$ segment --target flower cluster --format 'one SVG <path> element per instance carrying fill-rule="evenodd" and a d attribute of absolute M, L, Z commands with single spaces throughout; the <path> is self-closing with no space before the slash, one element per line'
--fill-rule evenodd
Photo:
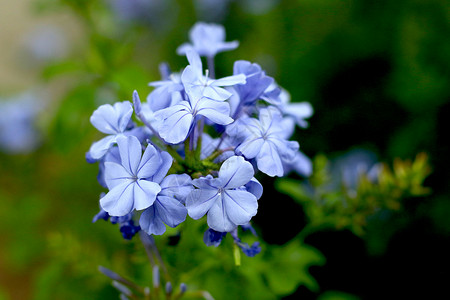
<path fill-rule="evenodd" d="M 248 228 L 250 220 L 256 215 L 263 187 L 254 176 L 259 171 L 270 176 L 284 176 L 289 170 L 296 170 L 307 176 L 311 171 L 311 165 L 308 158 L 300 152 L 298 142 L 289 140 L 296 124 L 303 128 L 307 126 L 305 119 L 312 115 L 312 107 L 307 103 L 289 104 L 289 95 L 276 84 L 273 78 L 267 76 L 258 64 L 245 61 L 235 61 L 232 76 L 215 78 L 214 58 L 218 52 L 236 49 L 238 42 L 225 42 L 225 30 L 219 25 L 197 23 L 190 32 L 191 43 L 180 46 L 177 53 L 186 56 L 189 63 L 180 73 L 170 73 L 166 65 L 162 66 L 162 80 L 148 84 L 156 88 L 148 95 L 146 103 L 141 101 L 137 92 L 133 93 L 133 103 L 127 101 L 102 105 L 91 116 L 91 122 L 96 128 L 107 136 L 92 145 L 87 155 L 88 162 L 98 161 L 100 165 L 98 180 L 109 191 L 100 199 L 101 213 L 94 219 L 123 218 L 128 226 L 124 235 L 128 238 L 140 229 L 151 235 L 162 235 L 166 230 L 166 226 L 175 227 L 186 220 L 187 215 L 196 220 L 206 216 L 209 228 L 205 235 L 205 244 L 218 245 L 227 232 L 231 233 L 236 243 L 247 254 L 252 256 L 259 252 L 259 244 L 248 246 L 237 237 L 237 226 Z M 205 56 L 209 68 L 205 70 L 200 56 Z M 129 221 L 134 218 L 139 220 L 139 228 Z"/>

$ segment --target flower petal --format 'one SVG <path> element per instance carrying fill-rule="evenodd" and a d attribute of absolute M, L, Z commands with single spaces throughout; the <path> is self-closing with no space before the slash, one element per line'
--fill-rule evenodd
<path fill-rule="evenodd" d="M 207 86 L 203 88 L 203 91 L 202 96 L 209 98 L 213 100 L 222 101 L 226 100 L 231 97 L 232 93 L 224 89 L 217 86 Z"/>
<path fill-rule="evenodd" d="M 220 102 L 207 99 L 203 99 L 199 101 L 197 108 L 197 114 L 204 116 L 214 123 L 222 125 L 226 125 L 232 123 L 233 119 L 229 116 L 230 110 L 229 104 L 225 102 Z"/>
<path fill-rule="evenodd" d="M 193 120 L 193 116 L 191 112 L 187 110 L 186 105 L 180 104 L 176 105 L 168 108 L 157 112 L 155 118 L 159 118 L 162 120 L 157 123 L 157 129 L 161 137 L 167 142 L 172 144 L 176 144 L 181 142 L 185 140 L 190 130 L 191 125 Z M 167 110 L 173 113 L 161 119 L 167 112 L 163 112 Z"/>
<path fill-rule="evenodd" d="M 92 158 L 97 160 L 101 158 L 107 153 L 110 148 L 116 141 L 116 135 L 109 135 L 98 141 L 93 143 L 90 148 L 89 153 Z"/>
<path fill-rule="evenodd" d="M 239 75 L 235 75 L 224 77 L 216 80 L 211 84 L 214 86 L 231 86 L 237 84 L 245 84 L 246 82 L 246 76 L 243 74 L 237 74 Z"/>
<path fill-rule="evenodd" d="M 284 162 L 289 162 L 294 160 L 298 151 L 299 147 L 299 145 L 297 141 L 290 141 L 282 140 L 275 138 L 271 138 L 267 141 L 271 143 L 276 147 L 276 148 L 281 158 Z"/>
<path fill-rule="evenodd" d="M 119 149 L 122 164 L 127 170 L 130 174 L 135 175 L 137 174 L 137 170 L 141 159 L 142 152 L 142 148 L 141 144 L 138 139 L 134 136 L 130 136 L 126 137 L 121 136 L 117 138 L 117 142 Z"/>
<path fill-rule="evenodd" d="M 107 104 L 101 105 L 92 115 L 90 119 L 91 123 L 100 131 L 107 134 L 115 134 L 123 132 L 126 128 L 131 118 L 132 112 L 133 114 L 133 109 L 130 102 L 127 101 L 123 102 L 118 102 L 113 105 Z"/>
<path fill-rule="evenodd" d="M 235 229 L 238 226 L 232 222 L 229 218 L 227 214 L 226 210 L 224 206 L 222 196 L 220 196 L 214 203 L 208 212 L 207 219 L 207 223 L 209 227 L 216 231 L 223 232 L 229 232 Z"/>
<path fill-rule="evenodd" d="M 147 234 L 162 235 L 166 230 L 166 228 L 162 220 L 158 215 L 155 210 L 155 206 L 153 205 L 145 210 L 141 215 L 139 222 L 141 229 L 145 231 Z"/>
<path fill-rule="evenodd" d="M 160 183 L 166 175 L 170 168 L 173 162 L 173 159 L 170 154 L 164 151 L 160 152 L 161 164 L 159 164 L 159 168 L 156 172 L 152 177 L 151 179 L 153 182 Z"/>
<path fill-rule="evenodd" d="M 224 206 L 229 219 L 236 225 L 242 225 L 247 224 L 254 215 L 256 215 L 258 205 L 256 197 L 251 193 L 241 190 L 226 190 L 223 196 Z"/>
<path fill-rule="evenodd" d="M 265 141 L 262 137 L 252 137 L 249 139 L 247 139 L 235 149 L 237 154 L 245 156 L 247 159 L 251 159 L 257 156 L 261 149 L 261 148 Z"/>
<path fill-rule="evenodd" d="M 161 187 L 161 191 L 159 195 L 162 195 L 174 198 L 178 200 L 183 203 L 185 203 L 186 198 L 193 189 L 192 180 L 190 176 L 186 174 L 171 174 L 164 178 L 160 185 Z"/>
<path fill-rule="evenodd" d="M 258 169 L 266 174 L 270 176 L 283 176 L 284 172 L 281 160 L 276 148 L 271 143 L 266 141 L 262 146 L 261 150 L 256 158 L 257 164 Z"/>
<path fill-rule="evenodd" d="M 126 181 L 121 184 L 116 186 L 111 190 L 102 198 L 100 200 L 100 204 L 103 210 L 105 210 L 111 216 L 123 216 L 128 214 L 132 211 L 134 206 L 133 195 L 133 188 L 134 182 L 130 181 Z"/>
<path fill-rule="evenodd" d="M 130 175 L 126 169 L 120 164 L 112 162 L 105 162 L 104 165 L 105 182 L 109 190 L 113 189 L 114 187 L 123 183 L 123 182 L 131 180 L 132 175 Z"/>
<path fill-rule="evenodd" d="M 245 186 L 246 190 L 251 193 L 258 199 L 262 196 L 263 190 L 263 188 L 259 181 L 255 178 L 253 177 Z"/>
<path fill-rule="evenodd" d="M 187 214 L 187 210 L 179 201 L 174 198 L 165 196 L 158 196 L 158 200 L 154 203 L 156 212 L 161 219 L 162 219 L 164 223 L 173 228 L 177 226 L 181 223 L 185 221 Z"/>
<path fill-rule="evenodd" d="M 186 207 L 188 211 L 189 216 L 194 219 L 199 219 L 205 215 L 219 198 L 218 190 L 210 189 L 199 189 L 197 190 L 192 190 L 188 196 L 186 200 Z"/>
<path fill-rule="evenodd" d="M 140 161 L 136 174 L 138 178 L 148 178 L 152 176 L 157 172 L 160 167 L 161 163 L 161 158 L 159 153 L 155 148 L 153 145 L 149 144 L 145 150 Z"/>
<path fill-rule="evenodd" d="M 157 194 L 161 191 L 161 187 L 156 183 L 150 181 L 144 180 L 137 180 L 134 185 L 134 208 L 137 210 L 142 210 L 152 205 L 155 201 Z"/>
<path fill-rule="evenodd" d="M 237 188 L 242 186 L 246 184 L 252 179 L 254 175 L 254 171 L 253 166 L 242 157 L 240 156 L 232 156 L 225 161 L 222 165 L 219 171 L 219 177 L 223 183 L 223 188 L 230 189 Z"/>
<path fill-rule="evenodd" d="M 200 57 L 195 50 L 188 50 L 186 53 L 187 58 L 189 62 L 189 66 L 190 64 L 194 70 L 193 71 L 197 73 L 195 74 L 202 76 L 202 63 Z"/>

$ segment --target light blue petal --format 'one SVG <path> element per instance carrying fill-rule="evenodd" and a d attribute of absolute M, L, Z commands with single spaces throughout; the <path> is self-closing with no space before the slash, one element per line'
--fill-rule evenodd
<path fill-rule="evenodd" d="M 192 66 L 188 65 L 183 71 L 181 76 L 181 80 L 185 88 L 186 89 L 188 89 L 200 78 L 198 77 L 203 75 L 200 74 L 200 75 L 196 71 Z"/>
<path fill-rule="evenodd" d="M 192 45 L 188 43 L 185 43 L 181 45 L 177 48 L 176 53 L 179 55 L 186 55 L 186 54 L 188 50 L 192 50 L 194 49 Z"/>
<path fill-rule="evenodd" d="M 130 121 L 133 112 L 133 108 L 131 103 L 129 101 L 126 101 L 122 102 L 116 102 L 114 105 L 114 109 L 116 112 L 118 118 L 117 125 L 118 123 L 119 132 L 124 132 L 126 129 Z"/>
<path fill-rule="evenodd" d="M 176 199 L 184 203 L 186 199 L 189 194 L 193 189 L 192 180 L 190 176 L 186 174 L 171 174 L 164 178 L 160 185 L 161 189 L 160 195 L 171 197 Z"/>
<path fill-rule="evenodd" d="M 239 45 L 239 42 L 237 41 L 230 41 L 232 42 L 228 42 L 222 43 L 221 42 L 220 47 L 218 47 L 217 52 L 220 52 L 232 50 L 236 49 Z"/>
<path fill-rule="evenodd" d="M 90 118 L 92 125 L 100 131 L 107 134 L 118 134 L 119 130 L 116 118 L 116 114 L 113 108 L 110 104 L 104 104 L 99 107 L 95 110 Z"/>
<path fill-rule="evenodd" d="M 299 174 L 303 176 L 309 177 L 312 173 L 313 169 L 312 166 L 312 162 L 306 155 L 301 152 L 297 152 L 297 153 L 293 161 L 290 161 L 289 163 L 282 161 L 285 165 L 285 169 L 287 169 L 286 173 L 291 170 L 294 170 Z"/>
<path fill-rule="evenodd" d="M 171 106 L 172 100 L 172 93 L 183 90 L 183 85 L 179 82 L 179 78 L 172 76 L 171 78 L 172 80 L 163 81 L 155 82 L 150 83 L 150 85 L 158 87 L 150 93 L 147 97 L 147 102 L 150 109 L 154 112 Z"/>
<path fill-rule="evenodd" d="M 253 177 L 245 186 L 246 190 L 251 193 L 258 199 L 262 196 L 263 192 L 263 188 L 259 181 L 255 178 Z"/>
<path fill-rule="evenodd" d="M 259 119 L 264 132 L 267 132 L 272 126 L 277 125 L 282 121 L 282 116 L 280 112 L 276 107 L 270 106 L 267 108 L 261 109 L 259 115 Z"/>
<path fill-rule="evenodd" d="M 235 229 L 238 226 L 232 222 L 228 217 L 226 209 L 225 210 L 222 197 L 220 196 L 214 203 L 208 212 L 207 217 L 207 223 L 210 228 L 216 231 L 223 232 L 229 232 Z"/>
<path fill-rule="evenodd" d="M 134 189 L 134 208 L 137 210 L 142 210 L 150 206 L 155 202 L 156 196 L 161 190 L 161 187 L 156 183 L 145 180 L 139 180 L 135 182 Z"/>
<path fill-rule="evenodd" d="M 281 160 L 276 148 L 272 146 L 272 144 L 266 141 L 262 146 L 261 150 L 256 158 L 257 164 L 258 169 L 264 173 L 270 176 L 279 176 L 279 177 L 283 176 L 284 172 Z"/>
<path fill-rule="evenodd" d="M 100 204 L 103 210 L 105 210 L 111 216 L 123 216 L 128 214 L 132 211 L 134 207 L 133 194 L 133 188 L 134 182 L 130 181 L 116 186 L 111 190 L 102 198 L 100 200 Z"/>
<path fill-rule="evenodd" d="M 105 162 L 113 162 L 119 164 L 121 164 L 120 153 L 118 147 L 112 147 L 107 153 L 104 158 Z"/>
<path fill-rule="evenodd" d="M 230 109 L 228 103 L 224 102 L 220 102 L 207 99 L 203 99 L 199 101 L 197 108 L 197 114 L 204 116 L 214 123 L 222 125 L 226 125 L 232 123 L 233 119 L 229 115 Z"/>
<path fill-rule="evenodd" d="M 240 190 L 225 190 L 223 197 L 224 206 L 229 219 L 236 225 L 242 225 L 247 224 L 254 215 L 256 215 L 258 206 L 257 198 L 252 194 L 246 191 Z"/>
<path fill-rule="evenodd" d="M 235 150 L 237 154 L 245 156 L 247 159 L 251 159 L 256 157 L 260 151 L 263 144 L 264 144 L 265 140 L 261 137 L 253 137 L 251 138 L 246 140 L 241 144 Z"/>
<path fill-rule="evenodd" d="M 157 172 L 160 167 L 162 161 L 159 153 L 155 148 L 153 145 L 149 144 L 145 150 L 140 161 L 136 174 L 138 178 L 148 178 L 152 176 Z"/>
<path fill-rule="evenodd" d="M 223 188 L 227 189 L 231 189 L 240 187 L 246 184 L 253 178 L 254 174 L 254 170 L 252 165 L 248 162 L 241 156 L 232 156 L 225 161 L 222 165 L 219 171 L 219 177 L 223 183 Z"/>
<path fill-rule="evenodd" d="M 189 65 L 192 66 L 193 70 L 196 74 L 198 76 L 202 76 L 203 71 L 202 64 L 200 57 L 197 53 L 197 52 L 193 50 L 190 50 L 186 52 L 186 55 L 189 62 Z"/>
<path fill-rule="evenodd" d="M 310 103 L 306 102 L 303 102 L 299 103 L 294 103 L 285 105 L 282 109 L 285 114 L 293 117 L 298 125 L 301 127 L 307 127 L 308 124 L 304 119 L 308 118 L 312 116 L 314 111 Z"/>
<path fill-rule="evenodd" d="M 114 188 L 114 187 L 123 183 L 124 182 L 131 180 L 132 175 L 128 173 L 128 171 L 120 164 L 119 164 L 112 162 L 105 162 L 104 164 L 105 168 L 104 172 L 105 176 L 105 181 L 107 186 L 110 190 Z"/>
<path fill-rule="evenodd" d="M 92 158 L 97 160 L 101 158 L 107 153 L 110 148 L 116 141 L 116 135 L 109 135 L 98 141 L 93 143 L 90 148 L 89 153 Z"/>
<path fill-rule="evenodd" d="M 133 109 L 130 102 L 127 101 L 123 102 L 118 102 L 113 105 L 107 104 L 101 105 L 92 115 L 90 119 L 91 123 L 100 131 L 107 134 L 115 134 L 123 132 L 126 128 L 131 118 L 132 112 L 133 114 Z"/>
<path fill-rule="evenodd" d="M 135 112 L 138 116 L 141 113 L 142 107 L 141 101 L 137 91 L 135 90 L 134 89 L 133 96 L 133 104 Z"/>
<path fill-rule="evenodd" d="M 158 168 L 158 169 L 154 175 L 152 176 L 151 181 L 158 183 L 162 183 L 161 182 L 166 175 L 170 168 L 173 162 L 173 159 L 168 152 L 162 151 L 160 154 L 161 159 L 161 163 Z"/>
<path fill-rule="evenodd" d="M 219 87 L 207 86 L 202 88 L 202 93 L 201 95 L 210 99 L 218 101 L 222 101 L 226 100 L 232 96 L 231 92 Z"/>
<path fill-rule="evenodd" d="M 238 84 L 245 84 L 246 82 L 246 76 L 243 74 L 239 74 L 237 75 L 229 76 L 218 79 L 213 81 L 212 86 L 230 86 Z"/>
<path fill-rule="evenodd" d="M 120 136 L 117 138 L 117 142 L 120 154 L 122 164 L 127 170 L 131 174 L 136 175 L 137 171 L 141 158 L 142 152 L 142 148 L 141 144 L 137 138 L 133 136 L 123 137 L 125 136 Z"/>
<path fill-rule="evenodd" d="M 158 215 L 155 210 L 155 209 L 154 205 L 145 210 L 141 215 L 140 217 L 139 224 L 142 230 L 144 230 L 147 234 L 162 235 L 166 230 L 166 228 L 162 220 Z"/>
<path fill-rule="evenodd" d="M 208 189 L 199 189 L 197 190 L 192 190 L 188 196 L 186 200 L 186 207 L 188 211 L 189 216 L 194 219 L 199 219 L 205 215 L 219 198 L 218 190 Z"/>
<path fill-rule="evenodd" d="M 298 151 L 299 147 L 299 146 L 298 142 L 294 141 L 290 141 L 282 140 L 274 138 L 270 138 L 268 141 L 273 144 L 276 148 L 279 155 L 283 161 L 288 162 L 292 161 L 295 157 Z"/>
<path fill-rule="evenodd" d="M 191 112 L 187 110 L 185 105 L 181 104 L 178 104 L 174 106 L 161 111 L 158 110 L 156 118 L 163 118 L 157 125 L 157 130 L 162 138 L 167 142 L 172 144 L 176 144 L 181 142 L 185 140 L 190 130 L 191 125 L 193 120 L 193 116 Z M 165 116 L 168 111 L 174 112 L 166 117 Z M 167 111 L 160 114 L 159 113 L 163 111 Z"/>
<path fill-rule="evenodd" d="M 222 180 L 218 178 L 214 178 L 210 175 L 205 176 L 207 177 L 203 177 L 196 179 L 193 180 L 192 183 L 195 187 L 202 189 L 212 189 L 217 191 L 219 188 L 223 187 L 222 182 Z"/>
<path fill-rule="evenodd" d="M 173 228 L 177 226 L 181 223 L 185 221 L 187 214 L 187 209 L 177 200 L 171 197 L 163 196 L 158 196 L 158 200 L 155 203 L 155 209 L 158 216 L 162 219 L 164 223 Z"/>

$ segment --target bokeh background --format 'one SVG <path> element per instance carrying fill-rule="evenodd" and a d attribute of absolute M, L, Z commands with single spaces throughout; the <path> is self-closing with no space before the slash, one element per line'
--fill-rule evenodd
<path fill-rule="evenodd" d="M 298 102 L 309 101 L 315 109 L 308 129 L 297 131 L 295 136 L 305 154 L 315 160 L 316 167 L 325 156 L 332 166 L 351 166 L 362 160 L 369 166 L 381 161 L 391 166 L 394 159 L 414 159 L 418 153 L 427 153 L 432 171 L 423 184 L 430 192 L 399 199 L 401 208 L 381 210 L 367 216 L 363 231 L 356 231 L 350 226 L 324 226 L 304 231 L 312 221 L 306 205 L 292 194 L 280 192 L 284 183 L 272 178 L 261 178 L 265 190 L 254 225 L 264 251 L 253 259 L 244 257 L 240 268 L 234 265 L 231 240 L 218 248 L 208 248 L 201 242 L 205 224 L 190 222 L 181 228 L 156 239 L 175 285 L 185 281 L 191 291 L 207 290 L 217 299 L 394 299 L 448 297 L 450 213 L 449 191 L 450 59 L 450 6 L 447 0 L 245 0 L 241 1 L 223 0 L 0 0 L 0 299 L 117 299 L 118 295 L 107 278 L 97 271 L 97 265 L 104 265 L 143 285 L 150 285 L 151 271 L 139 241 L 124 241 L 115 227 L 105 222 L 91 223 L 92 218 L 98 211 L 98 198 L 103 189 L 96 183 L 97 166 L 86 163 L 84 156 L 91 143 L 101 136 L 89 122 L 89 117 L 98 105 L 130 99 L 135 88 L 144 98 L 151 90 L 147 82 L 159 80 L 158 65 L 165 60 L 176 71 L 187 65 L 186 59 L 176 55 L 175 49 L 188 40 L 188 31 L 196 21 L 216 22 L 225 25 L 228 40 L 239 40 L 241 45 L 235 51 L 219 54 L 216 59 L 217 73 L 224 76 L 231 74 L 233 61 L 243 59 L 258 63 Z M 303 176 L 289 175 L 289 182 L 299 186 L 309 182 Z M 340 177 L 331 167 L 329 177 Z"/>

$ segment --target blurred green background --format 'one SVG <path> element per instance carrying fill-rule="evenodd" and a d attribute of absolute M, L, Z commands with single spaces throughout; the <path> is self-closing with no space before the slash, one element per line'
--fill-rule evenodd
<path fill-rule="evenodd" d="M 241 267 L 235 267 L 230 238 L 220 248 L 208 248 L 202 242 L 205 223 L 189 221 L 182 226 L 177 246 L 178 229 L 156 239 L 174 285 L 186 282 L 191 293 L 186 297 L 196 299 L 195 291 L 207 290 L 217 299 L 400 299 L 448 295 L 450 221 L 449 182 L 450 172 L 448 127 L 450 123 L 450 3 L 445 0 L 263 0 L 228 1 L 136 0 L 1 0 L 0 19 L 0 167 L 0 299 L 118 299 L 118 293 L 96 267 L 103 265 L 145 286 L 151 283 L 151 271 L 139 240 L 124 241 L 116 227 L 105 222 L 91 223 L 92 218 L 98 211 L 98 198 L 102 189 L 96 181 L 97 166 L 86 163 L 84 157 L 91 143 L 102 137 L 89 122 L 89 116 L 101 104 L 130 99 L 135 88 L 143 99 L 151 90 L 147 82 L 159 80 L 158 64 L 166 60 L 175 72 L 186 66 L 186 59 L 176 55 L 176 48 L 188 40 L 188 31 L 196 21 L 218 22 L 225 26 L 228 40 L 240 40 L 239 49 L 216 56 L 217 75 L 231 75 L 233 62 L 240 59 L 258 63 L 283 87 L 291 93 L 292 101 L 311 103 L 315 111 L 307 130 L 297 130 L 295 137 L 305 154 L 314 159 L 315 172 L 310 181 L 293 174 L 286 180 L 261 178 L 265 190 L 254 225 L 260 236 L 262 253 L 253 258 L 242 257 Z M 360 202 L 352 211 L 314 205 L 313 199 L 342 199 L 343 192 L 339 185 L 324 190 L 325 180 L 339 177 L 332 167 L 346 156 L 345 165 L 351 165 L 355 150 L 367 154 L 371 163 L 382 162 L 401 173 L 400 166 L 391 166 L 395 159 L 414 159 L 421 151 L 427 154 L 432 171 L 429 177 L 427 166 L 406 167 L 408 176 L 395 179 L 388 190 L 375 186 L 367 195 L 377 194 L 381 202 L 392 195 L 396 204 L 362 212 Z M 8 141 L 23 134 L 15 121 L 33 125 L 33 136 L 37 138 L 24 148 L 8 146 Z M 424 186 L 430 190 L 414 193 L 412 187 L 420 186 L 425 178 Z M 342 217 L 361 213 L 363 221 Z M 6 107 L 5 103 L 18 103 L 17 108 Z"/>

